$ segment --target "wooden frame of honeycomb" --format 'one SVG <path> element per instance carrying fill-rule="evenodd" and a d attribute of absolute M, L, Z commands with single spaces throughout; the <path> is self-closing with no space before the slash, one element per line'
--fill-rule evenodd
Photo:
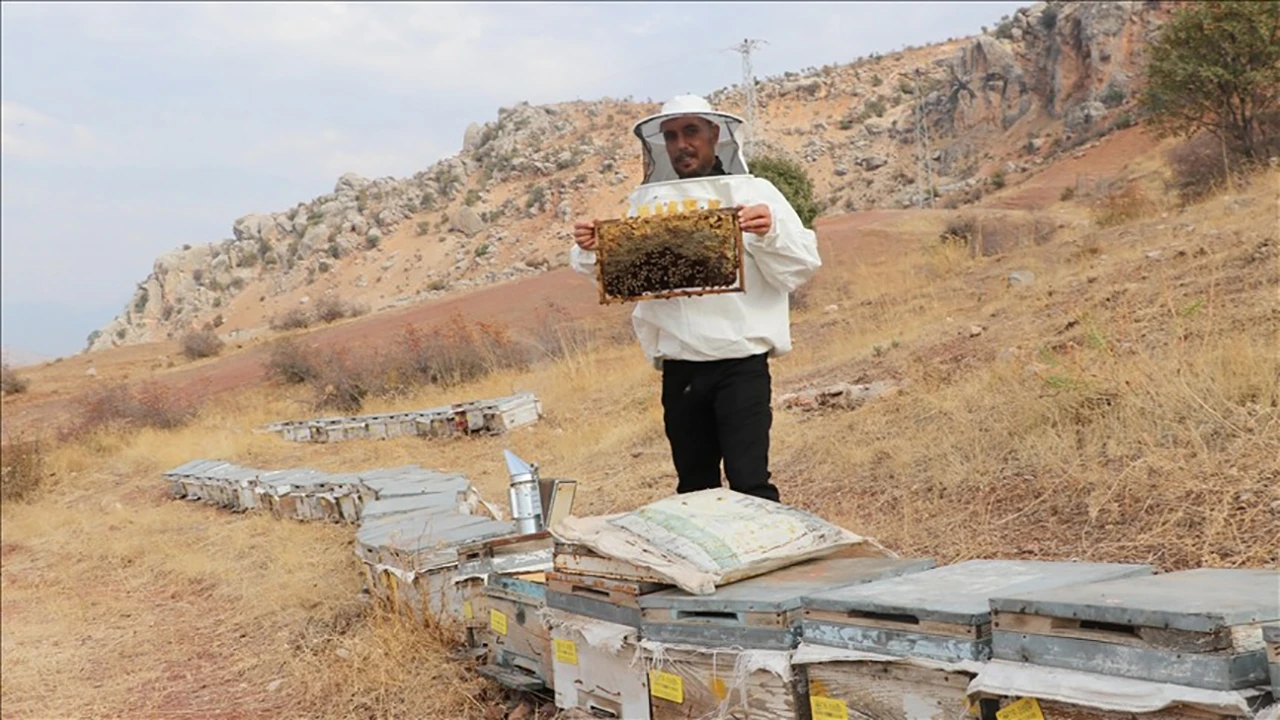
<path fill-rule="evenodd" d="M 601 304 L 745 291 L 744 250 L 736 209 L 718 208 L 601 221 L 596 224 L 597 244 L 598 285 Z"/>

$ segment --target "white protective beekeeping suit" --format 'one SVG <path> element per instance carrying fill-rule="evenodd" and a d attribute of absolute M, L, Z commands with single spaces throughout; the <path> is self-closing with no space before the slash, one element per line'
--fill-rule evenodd
<path fill-rule="evenodd" d="M 660 112 L 637 123 L 633 130 L 641 142 L 645 163 L 645 180 L 628 198 L 628 216 L 647 214 L 658 208 L 686 207 L 695 202 L 698 208 L 767 204 L 774 222 L 767 235 L 743 234 L 745 292 L 639 301 L 632 316 L 635 333 L 647 357 L 660 369 L 664 358 L 699 361 L 739 358 L 768 352 L 774 358 L 791 350 L 788 294 L 810 279 L 821 265 L 814 232 L 806 228 L 781 192 L 768 180 L 751 176 L 735 135 L 743 121 L 735 115 L 714 111 L 704 99 L 694 96 L 679 96 L 664 104 Z M 680 179 L 671 165 L 659 125 L 669 117 L 698 115 L 720 126 L 716 156 L 727 175 Z M 595 253 L 572 245 L 569 262 L 579 273 L 595 276 Z"/>

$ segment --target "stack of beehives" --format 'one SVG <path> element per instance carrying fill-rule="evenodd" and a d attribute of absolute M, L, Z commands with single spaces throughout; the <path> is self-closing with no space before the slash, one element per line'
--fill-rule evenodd
<path fill-rule="evenodd" d="M 723 563 L 733 563 L 735 549 L 714 539 L 716 517 L 673 519 L 666 515 L 662 540 L 672 552 L 637 564 L 634 548 L 615 543 L 616 557 L 601 549 L 612 543 L 582 544 L 575 533 L 555 537 L 550 572 L 489 582 L 481 597 L 505 596 L 508 605 L 475 623 L 490 636 L 518 637 L 521 650 L 500 663 L 510 672 L 490 675 L 512 687 L 553 689 L 558 707 L 581 709 L 595 716 L 631 718 L 732 718 L 843 720 L 862 717 L 926 720 L 960 717 L 1117 720 L 1135 718 L 1253 718 L 1274 702 L 1264 640 L 1276 645 L 1280 631 L 1264 627 L 1280 617 L 1280 571 L 1210 569 L 1160 574 L 1150 565 L 1040 561 L 976 560 L 938 567 L 932 559 L 866 555 L 864 545 L 781 560 L 767 571 L 690 593 L 668 572 L 680 546 L 702 543 Z M 634 530 L 665 514 L 650 506 L 625 518 Z"/>
<path fill-rule="evenodd" d="M 269 471 L 244 467 L 226 461 L 201 459 L 191 461 L 164 474 L 169 483 L 171 497 L 203 502 L 236 512 L 256 510 L 268 511 L 277 517 L 299 520 L 324 520 L 334 522 L 355 522 L 359 520 L 362 506 L 367 496 L 367 491 L 354 476 L 336 475 L 303 468 Z"/>
<path fill-rule="evenodd" d="M 741 501 L 725 490 L 670 498 L 621 516 L 567 519 L 547 531 L 523 535 L 482 500 L 465 477 L 411 466 L 337 476 L 304 469 L 265 471 L 200 459 L 166 473 L 173 494 L 235 510 L 262 510 L 297 519 L 359 520 L 356 547 L 371 593 L 418 622 L 460 622 L 485 675 L 515 690 L 554 691 L 556 704 L 602 717 L 845 720 L 862 717 L 926 720 L 960 717 L 1092 720 L 1280 717 L 1280 570 L 1207 569 L 1158 574 L 1150 565 L 976 559 L 939 568 L 931 558 L 902 559 L 867 542 L 848 542 L 836 536 L 783 552 L 745 569 L 751 549 L 777 540 L 775 529 L 728 523 L 722 505 Z M 828 529 L 790 507 L 768 509 L 774 526 L 800 519 L 806 535 L 822 536 Z M 675 505 L 702 510 L 680 516 Z M 608 534 L 583 531 L 608 526 Z"/>
<path fill-rule="evenodd" d="M 277 434 L 290 441 L 324 443 L 358 439 L 384 439 L 407 435 L 443 438 L 475 434 L 496 435 L 533 423 L 542 417 L 541 403 L 533 393 L 518 393 L 498 398 L 459 403 L 416 411 L 322 418 L 272 423 L 262 427 L 262 431 Z"/>
<path fill-rule="evenodd" d="M 236 512 L 269 511 L 279 518 L 359 523 L 354 551 L 363 564 L 367 590 L 397 610 L 420 621 L 462 616 L 461 596 L 454 583 L 458 563 L 457 546 L 482 538 L 508 536 L 514 532 L 514 523 L 500 520 L 500 514 L 486 503 L 465 476 L 438 472 L 414 465 L 348 474 L 333 474 L 302 468 L 271 471 L 242 467 L 222 460 L 194 460 L 165 473 L 172 497 L 204 502 Z"/>
<path fill-rule="evenodd" d="M 485 538 L 510 536 L 516 527 L 485 504 L 465 476 L 428 471 L 413 467 L 361 474 L 361 480 L 377 497 L 365 503 L 361 524 L 356 534 L 356 554 L 363 564 L 368 589 L 399 612 L 420 622 L 460 622 L 464 613 L 462 589 L 457 583 L 461 546 Z"/>

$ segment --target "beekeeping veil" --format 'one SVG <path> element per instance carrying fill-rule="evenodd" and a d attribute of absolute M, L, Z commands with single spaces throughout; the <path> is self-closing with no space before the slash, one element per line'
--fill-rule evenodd
<path fill-rule="evenodd" d="M 738 136 L 744 120 L 734 115 L 713 110 L 705 98 L 689 95 L 682 95 L 671 99 L 663 105 L 659 113 L 642 119 L 634 127 L 634 132 L 641 141 L 645 172 L 642 185 L 666 182 L 680 179 L 670 161 L 661 129 L 661 123 L 668 118 L 689 115 L 696 115 L 704 118 L 718 126 L 720 131 L 716 154 L 726 173 L 733 175 L 746 175 L 749 171 L 742 153 Z"/>

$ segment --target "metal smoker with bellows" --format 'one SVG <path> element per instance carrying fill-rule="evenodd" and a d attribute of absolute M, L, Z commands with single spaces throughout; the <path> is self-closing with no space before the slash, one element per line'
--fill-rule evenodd
<path fill-rule="evenodd" d="M 541 478 L 536 464 L 527 462 L 508 450 L 503 450 L 509 476 L 509 501 L 515 533 L 459 547 L 459 573 L 465 598 L 464 617 L 468 622 L 469 643 L 480 662 L 477 672 L 511 689 L 532 692 L 552 690 L 554 686 L 550 631 L 539 615 L 546 606 L 546 573 L 552 569 L 555 542 L 548 530 L 571 512 L 576 488 L 576 481 Z"/>
<path fill-rule="evenodd" d="M 520 536 L 535 534 L 548 530 L 571 512 L 576 490 L 576 481 L 561 479 L 544 479 L 539 476 L 537 464 L 526 462 L 509 450 L 503 450 L 510 479 L 509 496 L 512 517 L 517 526 L 517 531 Z"/>

